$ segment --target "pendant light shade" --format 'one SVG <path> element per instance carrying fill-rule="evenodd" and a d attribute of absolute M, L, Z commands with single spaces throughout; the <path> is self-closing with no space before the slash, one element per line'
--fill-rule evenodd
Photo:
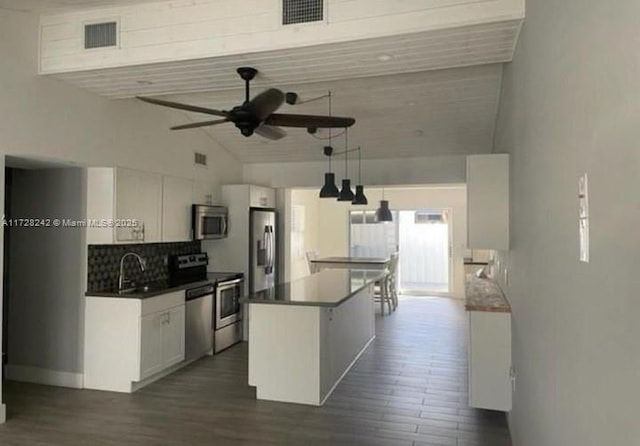
<path fill-rule="evenodd" d="M 351 202 L 355 199 L 355 195 L 351 189 L 351 184 L 350 179 L 343 179 L 342 182 L 342 189 L 340 192 L 337 200 L 343 202 L 343 201 L 347 201 Z"/>
<path fill-rule="evenodd" d="M 330 172 L 325 173 L 325 179 L 324 184 L 320 191 L 319 198 L 335 198 L 339 197 L 340 193 L 336 185 L 335 180 L 335 174 Z"/>
<path fill-rule="evenodd" d="M 352 202 L 353 205 L 367 205 L 368 203 L 367 197 L 366 197 L 364 193 L 364 189 L 363 185 L 356 185 L 356 191 L 355 196 Z"/>
<path fill-rule="evenodd" d="M 392 214 L 389 208 L 389 204 L 388 200 L 380 200 L 380 206 L 376 212 L 376 217 L 379 222 L 392 222 L 393 218 Z"/>
<path fill-rule="evenodd" d="M 356 191 L 355 196 L 352 202 L 353 205 L 367 205 L 368 201 L 364 193 L 364 187 L 362 184 L 362 180 L 361 157 L 361 149 L 362 148 L 358 147 L 358 180 L 359 184 L 356 187 Z"/>

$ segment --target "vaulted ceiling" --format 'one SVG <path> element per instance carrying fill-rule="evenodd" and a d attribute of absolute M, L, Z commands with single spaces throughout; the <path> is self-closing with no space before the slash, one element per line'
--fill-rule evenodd
<path fill-rule="evenodd" d="M 327 26 L 288 31 L 272 26 L 277 20 L 277 0 L 254 4 L 265 9 L 259 15 L 243 17 L 232 0 L 205 0 L 182 2 L 163 2 L 138 8 L 131 6 L 146 0 L 0 0 L 0 6 L 44 11 L 54 8 L 84 8 L 121 4 L 122 8 L 105 10 L 106 16 L 121 17 L 123 47 L 103 53 L 82 53 L 82 14 L 52 15 L 42 22 L 47 36 L 41 49 L 41 71 L 71 84 L 115 100 L 127 100 L 139 94 L 218 109 L 230 109 L 243 102 L 243 84 L 234 70 L 240 66 L 254 66 L 260 73 L 252 84 L 252 96 L 268 87 L 297 92 L 303 102 L 332 92 L 333 115 L 354 117 L 357 122 L 349 131 L 349 147 L 361 146 L 363 158 L 389 158 L 482 153 L 491 152 L 501 84 L 502 64 L 511 60 L 521 23 L 518 0 L 404 0 L 393 7 L 382 0 L 374 3 L 382 16 L 344 7 L 351 5 L 369 6 L 361 0 L 328 0 L 330 16 Z M 322 147 L 328 143 L 328 131 L 311 135 L 304 129 L 286 129 L 288 137 L 274 142 L 257 136 L 246 138 L 231 124 L 182 131 L 205 133 L 244 163 L 306 161 L 323 159 Z M 278 111 L 286 113 L 328 114 L 328 100 L 322 99 L 292 106 L 286 104 Z M 210 120 L 210 116 L 165 109 L 173 124 Z M 359 37 L 331 41 L 332 31 L 349 32 L 340 22 L 349 9 L 351 27 L 358 27 Z M 372 22 L 384 27 L 384 14 L 392 14 L 397 33 L 384 31 L 365 38 Z M 326 42 L 314 45 L 294 40 L 310 33 Z M 422 26 L 423 21 L 441 13 L 447 19 L 432 26 Z M 219 54 L 184 56 L 196 47 Z M 444 26 L 446 20 L 453 20 L 455 7 L 460 14 L 459 26 Z M 497 4 L 505 5 L 504 12 L 497 10 L 494 20 L 486 12 Z M 253 19 L 267 28 L 245 33 Z M 331 141 L 338 151 L 344 147 L 343 135 Z M 192 13 L 197 10 L 208 12 L 201 20 Z M 292 43 L 289 48 L 280 38 L 285 33 Z M 236 19 L 245 26 L 238 30 L 232 24 Z M 265 49 L 264 42 L 273 43 L 274 49 Z M 414 24 L 403 28 L 403 20 Z M 129 61 L 126 54 L 139 59 Z M 85 16 L 100 17 L 100 12 Z M 215 19 L 221 14 L 229 19 Z M 338 128 L 331 135 L 343 133 Z"/>

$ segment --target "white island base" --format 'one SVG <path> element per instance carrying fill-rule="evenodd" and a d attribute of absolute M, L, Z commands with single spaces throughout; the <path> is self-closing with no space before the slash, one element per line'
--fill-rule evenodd
<path fill-rule="evenodd" d="M 341 303 L 334 307 L 307 305 L 249 303 L 249 385 L 255 386 L 257 399 L 321 406 L 344 376 L 375 337 L 374 319 L 373 286 L 368 285 Z"/>

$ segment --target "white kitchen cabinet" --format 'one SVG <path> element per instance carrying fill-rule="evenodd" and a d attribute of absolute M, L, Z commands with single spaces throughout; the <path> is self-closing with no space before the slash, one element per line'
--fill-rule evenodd
<path fill-rule="evenodd" d="M 162 175 L 123 168 L 117 168 L 115 186 L 116 190 L 115 213 L 116 220 L 137 220 L 142 226 L 142 231 L 137 227 L 116 227 L 115 235 L 117 242 L 141 241 L 146 242 L 159 242 L 161 238 L 162 183 Z"/>
<path fill-rule="evenodd" d="M 141 317 L 140 332 L 140 372 L 137 380 L 144 379 L 162 370 L 163 366 L 163 349 L 161 331 L 161 319 L 158 314 L 154 313 Z"/>
<path fill-rule="evenodd" d="M 85 342 L 84 346 L 85 366 L 85 388 L 129 393 L 161 376 L 185 359 L 185 311 L 184 290 L 144 299 L 109 297 L 86 297 L 85 313 Z"/>
<path fill-rule="evenodd" d="M 162 208 L 162 175 L 123 168 L 88 168 L 87 173 L 87 217 L 89 224 L 87 231 L 87 239 L 89 244 L 161 242 Z M 136 227 L 125 223 L 133 219 L 139 223 Z"/>
<path fill-rule="evenodd" d="M 467 224 L 468 234 L 467 240 L 468 248 L 505 250 L 509 250 L 509 154 L 489 154 L 487 155 L 473 155 L 467 156 L 467 196 L 468 220 Z"/>
<path fill-rule="evenodd" d="M 512 406 L 511 359 L 511 313 L 506 313 L 479 311 L 469 311 L 469 332 L 470 336 L 469 349 L 469 407 L 509 412 Z"/>
<path fill-rule="evenodd" d="M 193 198 L 194 182 L 186 179 L 168 176 L 162 177 L 162 242 L 188 241 L 192 239 L 191 234 L 191 206 L 193 202 Z"/>
<path fill-rule="evenodd" d="M 170 310 L 160 319 L 164 322 L 161 326 L 161 337 L 163 368 L 169 367 L 182 361 L 185 359 L 185 305 L 181 305 Z"/>
<path fill-rule="evenodd" d="M 89 244 L 140 243 L 187 241 L 191 239 L 191 204 L 201 201 L 195 197 L 202 195 L 213 197 L 214 192 L 213 183 L 199 182 L 197 187 L 192 180 L 123 168 L 87 168 L 87 218 L 90 223 L 87 229 L 87 240 Z M 107 224 L 120 220 L 135 220 L 141 223 L 136 227 L 126 225 L 118 227 Z M 92 221 L 100 223 L 96 226 L 91 224 Z"/>
<path fill-rule="evenodd" d="M 218 197 L 216 193 L 216 185 L 211 182 L 197 180 L 194 182 L 193 197 L 193 203 L 195 204 L 214 205 Z"/>
<path fill-rule="evenodd" d="M 249 197 L 250 207 L 267 208 L 275 208 L 275 190 L 271 188 L 259 186 L 251 185 L 248 186 L 249 190 Z"/>

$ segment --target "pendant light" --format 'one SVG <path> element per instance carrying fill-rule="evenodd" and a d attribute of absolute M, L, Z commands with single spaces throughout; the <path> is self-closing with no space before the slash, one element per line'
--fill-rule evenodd
<path fill-rule="evenodd" d="M 353 205 L 368 205 L 368 200 L 364 193 L 364 186 L 362 185 L 361 170 L 361 149 L 359 146 L 358 151 L 358 185 L 356 185 L 356 191 L 355 196 L 352 202 Z"/>
<path fill-rule="evenodd" d="M 392 222 L 393 218 L 392 214 L 389 208 L 389 201 L 384 199 L 384 187 L 382 190 L 382 199 L 380 202 L 380 207 L 376 211 L 376 218 L 378 222 Z"/>
<path fill-rule="evenodd" d="M 324 147 L 324 153 L 329 159 L 329 171 L 325 175 L 324 184 L 320 191 L 319 196 L 321 198 L 339 198 L 339 191 L 336 185 L 335 180 L 335 174 L 331 170 L 331 157 L 333 152 L 333 148 L 331 144 L 332 138 L 331 127 L 329 130 L 329 145 Z M 330 90 L 328 94 L 329 106 L 329 116 L 331 116 L 332 110 L 331 93 Z"/>
<path fill-rule="evenodd" d="M 345 128 L 344 132 L 345 136 L 345 177 L 342 181 L 342 189 L 340 192 L 337 200 L 341 202 L 351 202 L 355 199 L 355 195 L 351 189 L 351 181 L 347 178 L 348 174 L 348 130 Z"/>
<path fill-rule="evenodd" d="M 329 172 L 325 173 L 325 177 L 324 184 L 320 191 L 319 198 L 337 198 L 339 195 L 339 191 L 335 183 L 335 174 L 331 170 L 331 158 L 333 150 L 332 146 L 326 146 L 323 153 L 329 157 Z"/>

